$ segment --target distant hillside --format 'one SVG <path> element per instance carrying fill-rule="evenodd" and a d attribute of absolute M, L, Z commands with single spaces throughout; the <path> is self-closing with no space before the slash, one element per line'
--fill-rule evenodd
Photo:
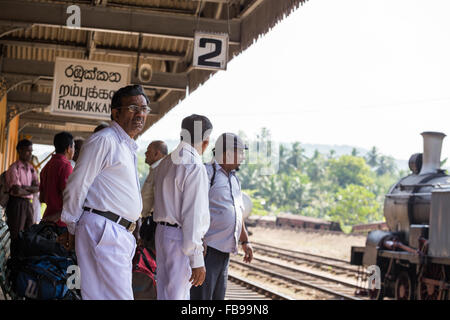
<path fill-rule="evenodd" d="M 309 157 L 313 155 L 316 149 L 322 154 L 328 155 L 332 149 L 334 150 L 336 156 L 340 156 L 350 154 L 352 153 L 353 148 L 356 148 L 359 156 L 364 156 L 370 151 L 363 148 L 350 146 L 346 145 L 333 145 L 311 144 L 301 144 L 302 148 L 305 149 L 305 154 Z M 402 170 L 408 170 L 408 160 L 395 159 L 395 162 L 398 168 Z"/>

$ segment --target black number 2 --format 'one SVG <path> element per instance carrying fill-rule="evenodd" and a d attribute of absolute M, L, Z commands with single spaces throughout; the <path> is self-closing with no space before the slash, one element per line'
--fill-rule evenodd
<path fill-rule="evenodd" d="M 198 57 L 198 64 L 200 65 L 214 67 L 219 67 L 220 69 L 220 64 L 219 62 L 207 61 L 207 59 L 210 59 L 216 57 L 220 55 L 222 50 L 222 42 L 219 40 L 207 38 L 201 38 L 199 43 L 200 47 L 205 48 L 207 43 L 211 43 L 215 45 L 215 50 L 212 52 L 202 55 Z"/>

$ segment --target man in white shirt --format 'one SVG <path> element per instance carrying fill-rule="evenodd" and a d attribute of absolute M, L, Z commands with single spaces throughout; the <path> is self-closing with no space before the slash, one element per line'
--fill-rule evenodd
<path fill-rule="evenodd" d="M 189 300 L 191 286 L 198 286 L 202 284 L 205 278 L 206 271 L 204 266 L 203 247 L 202 239 L 209 228 L 208 181 L 207 173 L 204 165 L 201 156 L 208 146 L 212 125 L 208 118 L 194 114 L 183 119 L 182 124 L 181 141 L 175 150 L 162 160 L 155 172 L 155 180 L 154 221 L 158 223 L 155 238 L 156 245 L 157 283 L 158 300 Z"/>
<path fill-rule="evenodd" d="M 112 121 L 110 126 L 90 136 L 84 143 L 73 172 L 69 177 L 64 193 L 64 202 L 61 220 L 67 224 L 71 244 L 75 239 L 75 248 L 81 275 L 81 292 L 83 300 L 129 300 L 133 299 L 132 282 L 132 261 L 136 245 L 135 239 L 132 233 L 142 210 L 142 203 L 137 168 L 137 145 L 133 139 L 144 127 L 147 115 L 150 111 L 148 99 L 140 85 L 123 87 L 114 94 L 111 104 L 111 117 Z"/>

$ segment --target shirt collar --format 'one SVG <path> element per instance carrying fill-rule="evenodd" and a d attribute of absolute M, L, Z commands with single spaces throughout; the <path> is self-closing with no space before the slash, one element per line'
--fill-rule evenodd
<path fill-rule="evenodd" d="M 124 141 L 130 146 L 131 150 L 136 151 L 137 151 L 138 147 L 136 143 L 123 129 L 117 122 L 113 121 L 112 121 L 110 126 L 116 133 L 119 138 L 119 141 L 122 142 Z"/>
<path fill-rule="evenodd" d="M 20 160 L 17 160 L 17 165 L 20 169 L 21 168 L 27 169 L 32 166 L 31 165 L 30 163 L 25 163 Z"/>
<path fill-rule="evenodd" d="M 64 154 L 62 154 L 54 153 L 52 157 L 68 161 L 68 160 Z"/>
<path fill-rule="evenodd" d="M 188 151 L 194 155 L 194 156 L 199 158 L 200 160 L 201 158 L 201 157 L 197 150 L 191 145 L 183 141 L 181 141 L 179 146 L 184 149 Z"/>
<path fill-rule="evenodd" d="M 164 157 L 160 159 L 155 162 L 151 165 L 149 166 L 153 169 L 155 169 L 160 163 L 164 158 Z"/>
<path fill-rule="evenodd" d="M 214 157 L 214 160 L 213 165 L 217 167 L 215 168 L 221 170 L 227 175 L 228 175 L 227 173 L 217 161 Z M 235 174 L 235 170 L 232 170 L 230 173 L 230 175 L 234 175 Z"/>

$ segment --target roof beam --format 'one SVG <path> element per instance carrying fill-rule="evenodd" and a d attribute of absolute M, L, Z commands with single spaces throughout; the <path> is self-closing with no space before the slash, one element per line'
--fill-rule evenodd
<path fill-rule="evenodd" d="M 141 34 L 150 36 L 179 39 L 193 40 L 196 27 L 200 30 L 223 33 L 228 31 L 228 21 L 203 18 L 197 18 L 193 15 L 166 13 L 143 10 L 116 8 L 78 4 L 81 12 L 81 22 L 80 29 L 95 31 L 117 32 L 129 34 Z M 21 0 L 1 0 L 0 5 L 0 22 L 7 25 L 11 25 L 27 23 L 63 27 L 67 27 L 67 21 L 70 16 L 66 11 L 70 4 L 50 2 L 33 2 Z M 231 19 L 230 24 L 230 43 L 240 43 L 240 19 Z"/>
<path fill-rule="evenodd" d="M 57 125 L 65 125 L 69 124 L 80 125 L 89 125 L 96 126 L 105 120 L 88 119 L 82 118 L 77 118 L 65 116 L 55 115 L 48 113 L 44 113 L 30 112 L 24 114 L 20 116 L 20 121 L 24 123 L 41 123 Z"/>
<path fill-rule="evenodd" d="M 8 100 L 8 106 L 19 105 L 24 107 L 28 107 L 29 109 L 36 108 L 41 108 L 46 109 L 52 102 L 52 95 L 49 93 L 36 92 L 32 91 L 30 92 L 16 91 L 14 90 L 8 93 L 7 102 Z M 150 115 L 159 113 L 159 102 L 151 102 L 150 105 L 151 111 Z M 79 123 L 78 119 L 75 123 Z"/>
<path fill-rule="evenodd" d="M 28 92 L 13 90 L 8 93 L 7 100 L 8 105 L 17 104 L 27 104 L 47 106 L 51 104 L 51 94 L 32 91 Z"/>
<path fill-rule="evenodd" d="M 8 106 L 17 105 L 30 108 L 42 108 L 44 109 L 50 106 L 52 97 L 50 93 L 45 93 L 32 91 L 28 92 L 14 90 L 9 92 L 7 98 L 7 102 Z M 160 107 L 159 102 L 151 102 L 150 106 L 151 108 L 151 115 L 160 113 L 159 112 Z M 77 123 L 79 123 L 77 119 Z"/>
<path fill-rule="evenodd" d="M 0 68 L 3 75 L 8 76 L 8 74 L 18 74 L 25 77 L 28 76 L 32 77 L 41 76 L 45 77 L 48 79 L 53 79 L 54 68 L 55 62 L 39 61 L 25 60 L 5 58 Z M 175 73 L 153 72 L 151 81 L 147 83 L 142 82 L 136 77 L 134 72 L 131 73 L 131 84 L 139 84 L 147 88 L 166 89 L 176 91 L 185 91 L 188 84 L 188 78 L 187 73 Z"/>
<path fill-rule="evenodd" d="M 253 0 L 253 2 L 238 16 L 242 19 L 243 19 L 250 15 L 264 0 Z"/>
<path fill-rule="evenodd" d="M 72 43 L 64 43 L 62 44 L 56 41 L 40 40 L 34 40 L 12 37 L 0 38 L 0 43 L 5 45 L 14 46 L 23 46 L 33 48 L 38 48 L 77 52 L 85 53 L 88 44 Z M 141 49 L 141 56 L 147 58 L 158 60 L 178 61 L 184 58 L 184 53 L 174 53 L 170 52 Z M 115 56 L 122 56 L 135 57 L 136 55 L 137 49 L 115 47 L 103 46 L 99 44 L 95 47 L 95 53 L 99 54 Z"/>
<path fill-rule="evenodd" d="M 26 127 L 19 133 L 25 135 L 30 135 L 34 138 L 31 139 L 33 143 L 52 144 L 53 144 L 54 135 L 62 131 L 63 130 L 56 130 L 40 128 L 32 127 Z M 71 133 L 75 136 L 80 136 L 84 138 L 86 138 L 90 136 L 94 132 L 90 131 L 72 131 Z"/>

